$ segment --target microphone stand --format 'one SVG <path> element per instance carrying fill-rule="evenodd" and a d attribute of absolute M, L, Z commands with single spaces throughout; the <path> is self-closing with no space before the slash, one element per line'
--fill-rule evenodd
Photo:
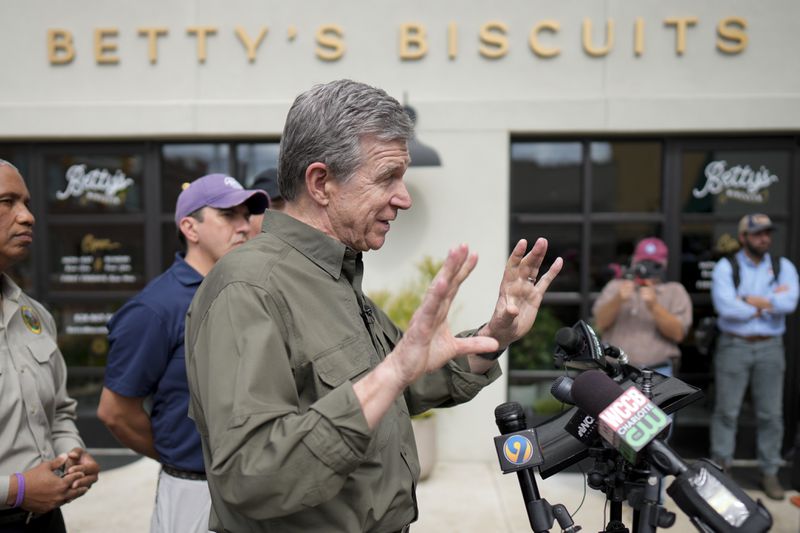
<path fill-rule="evenodd" d="M 518 479 L 523 496 L 528 517 L 532 530 L 536 533 L 547 533 L 556 520 L 564 533 L 577 533 L 582 527 L 575 525 L 566 507 L 562 504 L 550 505 L 548 501 L 540 497 L 536 481 L 531 471 L 526 469 L 517 472 Z"/>
<path fill-rule="evenodd" d="M 647 463 L 643 472 L 645 476 L 645 484 L 641 502 L 633 507 L 633 529 L 638 533 L 654 533 L 657 527 L 668 528 L 672 526 L 676 519 L 675 513 L 669 512 L 660 504 L 663 476 Z M 641 373 L 642 381 L 641 391 L 648 399 L 653 400 L 652 385 L 653 370 L 644 369 Z"/>

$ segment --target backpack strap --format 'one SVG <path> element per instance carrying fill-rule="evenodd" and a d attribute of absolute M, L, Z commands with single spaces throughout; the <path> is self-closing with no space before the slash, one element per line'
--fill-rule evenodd
<path fill-rule="evenodd" d="M 777 285 L 778 282 L 781 268 L 781 257 L 775 256 L 771 254 L 772 272 L 773 270 L 774 281 Z"/>
<path fill-rule="evenodd" d="M 731 265 L 732 271 L 731 271 L 734 287 L 737 291 L 740 283 L 740 265 L 736 256 L 735 255 L 731 255 L 726 257 Z"/>
<path fill-rule="evenodd" d="M 731 273 L 735 289 L 738 289 L 740 282 L 740 265 L 736 256 L 734 254 L 726 257 L 731 265 L 732 271 Z M 781 267 L 781 257 L 777 256 L 771 255 L 771 259 L 773 276 L 773 282 L 777 283 L 779 278 Z"/>

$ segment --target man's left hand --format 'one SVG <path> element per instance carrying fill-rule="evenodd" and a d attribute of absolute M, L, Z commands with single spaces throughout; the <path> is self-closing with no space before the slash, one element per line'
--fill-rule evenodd
<path fill-rule="evenodd" d="M 77 472 L 81 472 L 85 475 L 74 482 L 72 488 L 84 487 L 88 489 L 97 481 L 100 468 L 98 464 L 86 450 L 76 447 L 66 454 L 67 460 L 64 466 L 66 475 Z"/>
<path fill-rule="evenodd" d="M 531 328 L 535 320 L 545 292 L 562 267 L 563 261 L 560 257 L 555 260 L 547 272 L 537 279 L 548 245 L 547 239 L 538 238 L 530 252 L 526 254 L 527 242 L 524 238 L 517 243 L 508 260 L 500 286 L 499 295 L 493 315 L 487 324 L 477 334 L 495 338 L 503 349 L 526 334 Z"/>
<path fill-rule="evenodd" d="M 648 309 L 652 311 L 657 303 L 657 296 L 656 291 L 652 283 L 652 280 L 646 280 L 646 283 L 639 288 L 639 294 L 642 301 Z"/>

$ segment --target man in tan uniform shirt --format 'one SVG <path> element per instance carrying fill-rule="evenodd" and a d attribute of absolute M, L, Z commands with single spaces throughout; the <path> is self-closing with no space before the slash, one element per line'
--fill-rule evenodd
<path fill-rule="evenodd" d="M 66 395 L 66 365 L 56 343 L 56 331 L 54 319 L 39 303 L 25 295 L 7 274 L 8 269 L 26 256 L 33 237 L 34 218 L 29 209 L 30 195 L 21 175 L 13 165 L 0 159 L 0 294 L 2 298 L 0 325 L 2 336 L 0 340 L 0 484 L 0 532 L 37 532 L 58 533 L 66 531 L 59 507 L 84 494 L 97 479 L 99 466 L 85 450 L 75 425 L 75 401 Z"/>

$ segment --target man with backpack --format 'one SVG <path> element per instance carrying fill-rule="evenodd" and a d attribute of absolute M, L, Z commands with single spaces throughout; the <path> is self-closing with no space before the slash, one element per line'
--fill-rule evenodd
<path fill-rule="evenodd" d="M 783 390 L 785 363 L 782 337 L 785 330 L 785 316 L 795 311 L 798 301 L 798 274 L 794 265 L 786 258 L 772 258 L 769 253 L 774 227 L 769 217 L 763 214 L 749 214 L 740 219 L 737 236 L 742 248 L 732 258 L 719 260 L 712 273 L 712 299 L 718 318 L 719 335 L 714 361 L 716 395 L 711 427 L 711 456 L 724 468 L 730 468 L 734 452 L 737 424 L 743 398 L 749 382 L 757 419 L 757 454 L 762 476 L 761 483 L 767 497 L 778 500 L 784 499 L 784 491 L 777 476 L 781 461 L 781 447 L 783 436 Z"/>

